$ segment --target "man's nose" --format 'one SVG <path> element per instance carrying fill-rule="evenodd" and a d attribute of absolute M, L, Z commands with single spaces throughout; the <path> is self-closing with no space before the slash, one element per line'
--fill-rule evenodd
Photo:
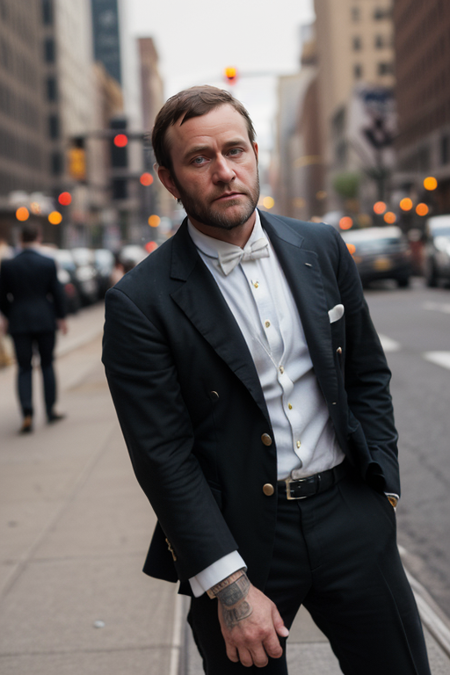
<path fill-rule="evenodd" d="M 213 179 L 215 183 L 219 182 L 228 183 L 235 178 L 235 173 L 233 168 L 230 164 L 226 157 L 219 155 L 215 160 L 213 170 Z"/>

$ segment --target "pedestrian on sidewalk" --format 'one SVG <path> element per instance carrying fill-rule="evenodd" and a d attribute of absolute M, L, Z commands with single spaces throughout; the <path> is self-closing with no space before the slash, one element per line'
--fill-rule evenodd
<path fill-rule="evenodd" d="M 13 259 L 3 260 L 0 270 L 0 310 L 6 319 L 7 328 L 13 340 L 18 368 L 18 393 L 23 420 L 20 433 L 30 433 L 33 429 L 32 377 L 32 360 L 35 349 L 39 354 L 44 387 L 44 395 L 47 420 L 51 424 L 66 417 L 55 410 L 56 398 L 56 382 L 53 364 L 53 356 L 57 328 L 64 334 L 67 332 L 65 292 L 57 277 L 55 261 L 39 253 L 39 245 L 41 241 L 40 227 L 30 222 L 21 227 L 21 252 Z"/>
<path fill-rule="evenodd" d="M 261 667 L 271 675 L 286 675 L 285 640 L 301 603 L 328 638 L 345 675 L 431 675 L 417 608 L 397 551 L 395 507 L 400 495 L 397 438 L 389 389 L 390 371 L 368 312 L 356 266 L 338 232 L 328 225 L 303 222 L 259 211 L 258 152 L 253 126 L 246 109 L 227 92 L 208 86 L 187 89 L 169 99 L 157 116 L 152 136 L 159 178 L 171 194 L 183 204 L 188 217 L 175 235 L 107 292 L 103 359 L 112 396 L 137 477 L 159 519 L 143 571 L 154 577 L 181 582 L 179 591 L 192 596 L 189 620 L 207 675 L 232 675 Z"/>

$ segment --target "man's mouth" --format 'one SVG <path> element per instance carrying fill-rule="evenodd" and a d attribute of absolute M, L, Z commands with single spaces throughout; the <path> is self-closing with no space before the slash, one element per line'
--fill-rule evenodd
<path fill-rule="evenodd" d="M 216 198 L 214 201 L 225 201 L 229 199 L 231 199 L 242 196 L 242 193 L 236 192 L 232 192 L 228 193 L 225 193 Z"/>

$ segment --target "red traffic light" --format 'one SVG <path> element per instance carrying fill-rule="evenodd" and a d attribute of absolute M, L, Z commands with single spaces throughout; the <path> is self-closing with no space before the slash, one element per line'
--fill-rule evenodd
<path fill-rule="evenodd" d="M 115 146 L 121 148 L 125 147 L 128 143 L 128 138 L 126 134 L 124 134 L 120 133 L 115 136 L 113 140 Z"/>
<path fill-rule="evenodd" d="M 58 201 L 60 205 L 66 206 L 70 205 L 72 201 L 72 197 L 70 193 L 66 191 L 67 192 L 62 192 L 58 197 Z"/>
<path fill-rule="evenodd" d="M 234 67 L 226 67 L 224 71 L 225 78 L 227 82 L 231 84 L 235 84 L 237 80 L 237 69 Z"/>

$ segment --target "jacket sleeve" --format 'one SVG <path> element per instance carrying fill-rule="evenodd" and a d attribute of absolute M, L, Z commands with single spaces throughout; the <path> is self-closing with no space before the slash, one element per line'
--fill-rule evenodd
<path fill-rule="evenodd" d="M 371 319 L 356 266 L 341 236 L 336 232 L 339 250 L 338 280 L 342 301 L 345 307 L 346 331 L 345 385 L 349 410 L 349 426 L 361 427 L 365 437 L 371 458 L 367 479 L 381 491 L 400 493 L 397 440 L 398 436 L 395 426 L 392 401 L 389 387 L 391 375 L 382 346 Z M 357 428 L 356 435 L 362 430 Z"/>
<path fill-rule="evenodd" d="M 190 418 L 182 396 L 171 352 L 163 336 L 126 294 L 114 287 L 106 294 L 106 316 L 103 347 L 103 357 L 108 383 L 136 476 L 155 511 L 161 526 L 176 556 L 175 566 L 180 580 L 185 581 L 229 553 L 238 548 L 206 481 L 195 454 L 195 438 Z M 189 358 L 189 345 L 186 345 L 186 358 Z"/>
<path fill-rule="evenodd" d="M 64 288 L 58 279 L 56 263 L 52 260 L 53 267 L 51 275 L 50 286 L 50 291 L 54 302 L 55 314 L 57 319 L 62 319 L 66 317 L 67 313 L 67 305 L 65 293 Z"/>

